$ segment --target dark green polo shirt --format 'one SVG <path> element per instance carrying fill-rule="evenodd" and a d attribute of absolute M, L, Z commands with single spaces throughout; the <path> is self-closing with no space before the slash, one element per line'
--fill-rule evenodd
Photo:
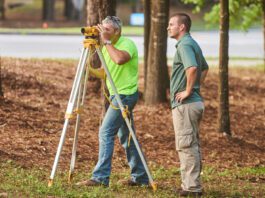
<path fill-rule="evenodd" d="M 202 53 L 201 49 L 195 40 L 191 37 L 189 33 L 187 33 L 176 43 L 176 51 L 173 63 L 171 78 L 170 85 L 171 101 L 171 105 L 172 109 L 179 105 L 184 104 L 195 102 L 202 101 L 202 98 L 200 94 L 200 82 L 201 72 L 206 69 L 208 69 L 208 65 Z M 186 83 L 187 81 L 185 71 L 188 68 L 193 66 L 197 67 L 197 79 L 193 88 L 192 94 L 181 103 L 178 103 L 175 99 L 175 94 L 182 91 L 186 90 Z"/>

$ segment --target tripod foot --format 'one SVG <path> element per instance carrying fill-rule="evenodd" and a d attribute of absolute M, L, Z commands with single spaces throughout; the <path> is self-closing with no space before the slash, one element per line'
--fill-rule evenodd
<path fill-rule="evenodd" d="M 154 192 L 157 191 L 157 185 L 154 181 L 153 183 L 152 181 L 151 186 Z"/>
<path fill-rule="evenodd" d="M 53 180 L 51 179 L 49 179 L 48 183 L 48 187 L 51 187 L 53 183 Z"/>

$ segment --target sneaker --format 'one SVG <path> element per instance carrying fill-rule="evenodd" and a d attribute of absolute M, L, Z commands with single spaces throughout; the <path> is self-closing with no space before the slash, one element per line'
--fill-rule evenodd
<path fill-rule="evenodd" d="M 125 186 L 148 186 L 148 184 L 139 183 L 135 182 L 130 179 L 123 179 L 121 180 L 120 181 L 119 179 L 118 184 Z"/>
<path fill-rule="evenodd" d="M 202 192 L 198 192 L 186 191 L 181 189 L 181 190 L 178 191 L 179 196 L 182 197 L 201 197 L 203 193 Z"/>
<path fill-rule="evenodd" d="M 98 182 L 97 182 L 91 179 L 83 181 L 82 181 L 75 184 L 75 186 L 86 186 L 90 187 L 91 185 L 91 187 L 96 186 L 103 186 L 107 187 L 108 186 L 102 183 Z"/>

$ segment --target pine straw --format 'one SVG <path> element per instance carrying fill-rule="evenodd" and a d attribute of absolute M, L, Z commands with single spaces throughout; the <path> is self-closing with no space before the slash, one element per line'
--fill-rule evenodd
<path fill-rule="evenodd" d="M 61 61 L 20 59 L 2 58 L 2 75 L 5 98 L 0 101 L 0 160 L 13 160 L 24 167 L 36 166 L 50 169 L 54 159 L 64 120 L 64 116 L 75 72 L 76 61 Z M 229 139 L 217 132 L 218 84 L 218 75 L 216 70 L 212 69 L 202 90 L 206 106 L 205 116 L 202 122 L 200 134 L 203 158 L 203 163 L 221 168 L 228 168 L 234 166 L 265 166 L 265 143 L 264 139 L 265 125 L 265 100 L 264 96 L 265 90 L 265 77 L 263 73 L 249 69 L 240 70 L 236 69 L 230 70 L 230 106 L 231 126 L 233 137 Z M 175 140 L 169 103 L 151 106 L 146 106 L 141 98 L 134 111 L 137 137 L 148 160 L 150 166 L 178 166 L 179 162 L 175 148 Z M 96 163 L 98 154 L 98 131 L 102 108 L 101 94 L 94 90 L 96 82 L 90 79 L 85 104 L 85 108 L 82 118 L 79 139 L 77 161 L 77 169 L 91 167 Z M 60 167 L 68 168 L 71 155 L 71 148 L 73 141 L 73 122 L 68 131 L 60 161 Z M 114 153 L 113 168 L 117 170 L 127 166 L 123 149 L 117 140 Z M 143 78 L 141 72 L 140 85 L 140 91 L 143 90 Z"/>

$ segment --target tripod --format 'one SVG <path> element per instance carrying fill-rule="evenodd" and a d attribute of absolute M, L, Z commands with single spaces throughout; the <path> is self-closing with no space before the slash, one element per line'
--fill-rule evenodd
<path fill-rule="evenodd" d="M 100 49 L 99 33 L 96 27 L 87 27 L 80 30 L 85 36 L 84 42 L 84 47 L 82 50 L 77 69 L 71 92 L 66 111 L 64 124 L 53 166 L 48 184 L 49 187 L 52 186 L 55 174 L 58 164 L 65 138 L 70 119 L 72 119 L 76 113 L 76 121 L 74 139 L 73 143 L 71 160 L 68 181 L 71 181 L 74 169 L 76 157 L 77 144 L 78 140 L 78 134 L 80 126 L 80 115 L 82 111 L 85 97 L 86 93 L 86 89 L 87 81 L 89 73 L 89 69 L 86 65 L 87 58 L 91 56 L 92 50 L 95 50 L 98 55 L 105 72 L 106 76 L 109 81 L 120 109 L 123 117 L 128 128 L 142 162 L 148 177 L 150 185 L 151 185 L 154 191 L 158 188 L 153 180 L 148 167 L 145 159 L 141 150 L 134 131 L 130 123 L 128 112 L 122 103 L 122 102 L 115 86 L 110 73 L 108 69 L 105 61 Z"/>

